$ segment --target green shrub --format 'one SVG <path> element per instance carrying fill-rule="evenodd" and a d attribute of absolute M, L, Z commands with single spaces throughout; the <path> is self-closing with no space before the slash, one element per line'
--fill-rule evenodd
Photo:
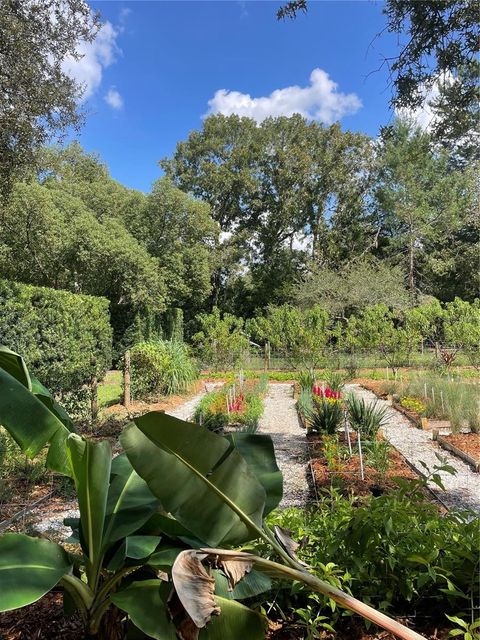
<path fill-rule="evenodd" d="M 309 510 L 290 508 L 269 517 L 269 525 L 277 524 L 291 531 L 293 540 L 308 540 L 298 551 L 299 557 L 323 577 L 326 557 L 339 581 L 340 588 L 350 588 L 356 597 L 394 616 L 402 616 L 415 610 L 418 616 L 427 615 L 432 619 L 442 620 L 445 612 L 453 614 L 478 605 L 480 593 L 477 576 L 480 541 L 478 535 L 479 519 L 471 514 L 448 513 L 441 516 L 436 506 L 422 498 L 418 484 L 408 482 L 400 489 L 387 495 L 363 499 L 345 498 L 334 490 L 327 492 L 315 506 Z M 302 588 L 293 595 L 284 591 L 275 593 L 277 604 L 284 610 L 289 607 L 295 612 L 297 608 L 312 604 L 310 595 Z M 321 599 L 315 611 L 327 615 L 330 622 L 337 623 L 342 611 L 331 610 L 327 599 Z M 469 612 L 474 618 L 478 616 L 478 610 Z"/>
<path fill-rule="evenodd" d="M 345 384 L 346 378 L 345 374 L 341 372 L 337 371 L 326 371 L 324 375 L 324 379 L 326 384 L 330 389 L 331 391 L 340 392 L 343 388 Z"/>
<path fill-rule="evenodd" d="M 346 399 L 346 403 L 349 423 L 352 428 L 356 431 L 360 431 L 363 437 L 368 440 L 374 440 L 380 427 L 386 423 L 387 417 L 387 408 L 379 406 L 378 400 L 372 403 L 368 402 L 363 398 L 359 398 L 352 394 L 349 394 Z"/>
<path fill-rule="evenodd" d="M 159 341 L 138 343 L 130 350 L 131 366 L 131 386 L 134 397 L 138 399 L 147 397 L 154 394 L 167 395 L 188 391 L 189 386 L 198 376 L 198 372 L 194 362 L 190 356 L 188 348 L 183 342 Z"/>
<path fill-rule="evenodd" d="M 407 396 L 425 399 L 426 395 L 427 404 L 426 411 L 429 417 L 449 420 L 453 431 L 457 432 L 463 427 L 469 426 L 473 432 L 478 432 L 480 427 L 480 390 L 478 384 L 465 382 L 456 378 L 444 376 L 427 376 L 417 375 L 402 387 L 402 393 Z"/>
<path fill-rule="evenodd" d="M 427 410 L 427 405 L 421 400 L 417 398 L 408 396 L 403 396 L 400 400 L 401 405 L 406 409 L 414 412 L 421 416 L 425 415 Z"/>
<path fill-rule="evenodd" d="M 111 365 L 112 330 L 109 323 L 108 299 L 101 298 L 0 280 L 0 343 L 19 353 L 23 354 L 31 372 L 36 376 L 55 394 L 76 393 L 95 376 L 101 378 Z"/>

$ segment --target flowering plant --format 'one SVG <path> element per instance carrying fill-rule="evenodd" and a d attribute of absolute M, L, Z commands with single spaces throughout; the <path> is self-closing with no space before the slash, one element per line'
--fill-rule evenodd
<path fill-rule="evenodd" d="M 312 389 L 313 395 L 322 398 L 328 399 L 339 400 L 341 396 L 340 391 L 335 391 L 331 390 L 328 386 L 324 387 L 315 384 Z"/>

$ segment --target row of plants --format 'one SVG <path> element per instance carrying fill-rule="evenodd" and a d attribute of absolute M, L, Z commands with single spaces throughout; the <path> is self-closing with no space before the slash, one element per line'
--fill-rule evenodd
<path fill-rule="evenodd" d="M 280 584 L 307 585 L 309 589 L 408 640 L 420 640 L 421 636 L 337 587 L 336 578 L 322 579 L 295 556 L 296 544 L 281 527 L 271 528 L 264 520 L 279 503 L 282 495 L 282 477 L 276 465 L 272 442 L 268 436 L 238 433 L 223 437 L 197 425 L 157 412 L 148 413 L 129 422 L 119 439 L 124 452 L 112 459 L 111 443 L 80 437 L 65 411 L 29 372 L 22 358 L 8 349 L 0 349 L 0 423 L 9 431 L 24 452 L 33 458 L 47 445 L 47 468 L 71 477 L 77 492 L 80 518 L 69 520 L 77 544 L 74 551 L 48 540 L 15 533 L 0 535 L 0 611 L 8 611 L 31 604 L 56 587 L 64 594 L 68 610 L 80 614 L 88 637 L 125 638 L 129 628 L 137 629 L 137 636 L 166 640 L 181 637 L 221 639 L 246 637 L 260 640 L 266 637 L 266 619 L 257 597 Z M 268 552 L 259 556 L 249 543 L 260 540 Z"/>
<path fill-rule="evenodd" d="M 418 415 L 441 420 L 449 420 L 453 433 L 458 433 L 462 429 L 468 429 L 474 433 L 480 433 L 480 392 L 478 384 L 463 382 L 452 377 L 427 376 L 417 375 L 408 380 L 400 380 L 396 383 L 385 385 L 385 389 L 395 397 L 405 408 L 414 412 Z"/>
<path fill-rule="evenodd" d="M 364 354 L 378 353 L 384 364 L 395 371 L 401 366 L 410 365 L 418 352 L 424 353 L 424 347 L 432 349 L 431 362 L 440 363 L 448 369 L 463 355 L 464 361 L 478 369 L 480 365 L 480 299 L 472 303 L 457 298 L 442 305 L 438 300 L 428 299 L 423 303 L 400 311 L 381 304 L 366 307 L 361 312 L 339 320 L 319 305 L 304 309 L 292 305 L 270 306 L 255 318 L 246 320 L 227 314 L 222 315 L 216 307 L 211 314 L 202 314 L 196 318 L 202 329 L 192 338 L 202 365 L 224 370 L 244 365 L 253 345 L 254 350 L 265 344 L 267 361 L 271 349 L 291 368 L 317 368 L 337 354 L 347 354 L 345 365 L 352 377 L 361 365 Z"/>
<path fill-rule="evenodd" d="M 195 421 L 212 431 L 221 432 L 226 428 L 241 428 L 253 433 L 257 430 L 259 420 L 263 413 L 264 408 L 263 399 L 268 387 L 268 376 L 262 375 L 256 379 L 243 380 L 243 371 L 237 380 L 225 383 L 219 390 L 215 390 L 205 395 L 197 405 L 194 416 Z"/>

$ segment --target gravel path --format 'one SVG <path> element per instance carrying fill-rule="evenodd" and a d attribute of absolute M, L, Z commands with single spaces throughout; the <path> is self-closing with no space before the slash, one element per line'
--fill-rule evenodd
<path fill-rule="evenodd" d="M 378 399 L 379 406 L 389 406 L 388 418 L 390 419 L 384 429 L 385 438 L 419 471 L 424 471 L 420 461 L 425 462 L 431 471 L 435 465 L 440 463 L 434 453 L 438 453 L 458 472 L 454 475 L 444 472 L 440 473 L 446 491 L 444 492 L 435 485 L 431 485 L 432 491 L 447 508 L 465 508 L 480 512 L 480 474 L 473 471 L 469 466 L 434 443 L 431 431 L 423 431 L 413 426 L 409 420 L 401 413 L 388 405 L 387 401 Z M 345 386 L 345 392 L 350 391 L 367 401 L 374 402 L 377 398 L 374 393 L 365 389 L 357 384 L 350 384 Z"/>
<path fill-rule="evenodd" d="M 278 465 L 283 474 L 284 486 L 284 494 L 279 508 L 293 507 L 304 507 L 307 501 L 309 491 L 306 473 L 307 469 L 307 446 L 304 432 L 300 427 L 291 384 L 270 384 L 268 393 L 265 399 L 265 408 L 264 413 L 259 423 L 259 432 L 268 434 L 272 437 Z"/>

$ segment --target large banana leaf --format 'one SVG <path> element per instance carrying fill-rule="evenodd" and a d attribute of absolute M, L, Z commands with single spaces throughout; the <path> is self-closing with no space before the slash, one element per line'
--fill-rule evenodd
<path fill-rule="evenodd" d="M 34 457 L 49 442 L 50 448 L 47 458 L 47 466 L 51 469 L 67 475 L 71 475 L 65 449 L 66 438 L 74 427 L 66 414 L 46 390 L 35 379 L 31 379 L 23 359 L 17 354 L 3 347 L 0 350 L 0 424 L 5 427 L 23 451 L 30 457 Z M 34 390 L 38 390 L 39 396 L 35 395 Z M 63 414 L 67 417 L 62 421 Z"/>
<path fill-rule="evenodd" d="M 30 376 L 25 362 L 21 356 L 4 345 L 0 345 L 0 368 L 2 368 L 15 378 L 28 389 L 32 391 L 32 385 Z"/>
<path fill-rule="evenodd" d="M 164 508 L 195 535 L 212 546 L 241 543 L 258 536 L 266 499 L 265 491 L 240 454 L 226 439 L 210 432 L 206 429 L 159 412 L 153 412 L 137 418 L 127 426 L 121 436 L 122 445 L 133 467 L 146 482 L 151 490 L 160 500 Z"/>
<path fill-rule="evenodd" d="M 134 470 L 125 454 L 116 457 L 112 462 L 110 486 L 107 500 L 103 538 L 103 548 L 105 552 L 113 543 L 134 533 L 145 523 L 160 506 L 158 499 L 154 496 L 143 479 Z"/>
<path fill-rule="evenodd" d="M 21 534 L 8 533 L 0 537 L 0 611 L 6 611 L 25 606 L 34 602 L 40 598 L 57 584 L 64 574 L 70 571 L 71 565 L 67 555 L 59 545 L 43 539 L 34 538 Z"/>
<path fill-rule="evenodd" d="M 266 636 L 266 618 L 258 613 L 236 601 L 215 596 L 215 600 L 221 611 L 220 615 L 212 617 L 211 621 L 205 628 L 200 631 L 199 640 L 224 640 L 228 638 L 235 639 L 264 640 Z"/>
<path fill-rule="evenodd" d="M 159 640 L 177 640 L 176 630 L 168 615 L 167 608 L 167 601 L 171 586 L 156 579 L 134 582 L 111 596 L 112 602 L 119 608 L 127 613 L 134 624 L 150 637 Z"/>
<path fill-rule="evenodd" d="M 283 495 L 283 476 L 277 465 L 275 455 L 273 444 L 270 436 L 263 434 L 231 433 L 225 436 L 239 452 L 246 461 L 249 468 L 256 476 L 264 488 L 266 495 L 266 502 L 263 516 L 264 517 L 279 505 Z"/>
<path fill-rule="evenodd" d="M 89 586 L 95 591 L 98 579 L 98 574 L 103 557 L 103 538 L 111 465 L 111 447 L 108 441 L 94 442 L 90 440 L 86 440 L 75 434 L 71 434 L 67 441 L 67 449 L 72 469 L 78 497 L 80 516 L 81 538 L 85 546 L 84 550 L 86 557 L 86 570 Z"/>

